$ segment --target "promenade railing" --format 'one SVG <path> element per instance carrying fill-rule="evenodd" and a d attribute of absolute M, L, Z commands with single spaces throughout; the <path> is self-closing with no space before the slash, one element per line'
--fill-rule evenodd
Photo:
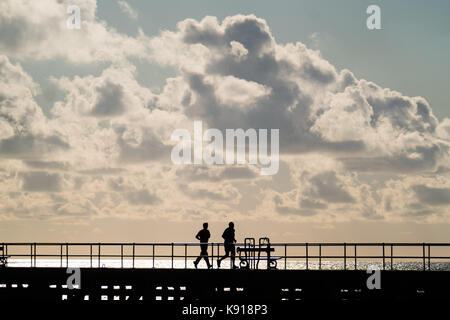
<path fill-rule="evenodd" d="M 145 267 L 154 268 L 171 268 L 178 267 L 193 268 L 192 260 L 199 256 L 200 250 L 200 243 L 93 243 L 89 242 L 57 243 L 44 242 L 38 243 L 6 243 L 0 243 L 2 249 L 0 253 L 8 262 L 21 261 L 28 261 L 27 267 L 39 267 L 41 259 L 50 259 L 54 262 L 52 266 L 64 268 L 72 265 L 78 260 L 83 259 L 85 263 L 84 267 L 92 268 L 105 266 L 104 262 L 114 260 L 119 268 L 137 268 L 139 261 L 146 260 Z M 311 269 L 312 264 L 317 269 L 326 269 L 330 261 L 339 262 L 340 269 L 358 269 L 359 263 L 378 262 L 381 270 L 394 270 L 396 263 L 406 261 L 420 263 L 420 270 L 432 270 L 432 263 L 450 263 L 450 243 L 272 243 L 269 245 L 275 249 L 273 256 L 280 260 L 279 269 Z M 216 262 L 217 258 L 224 255 L 223 243 L 208 243 L 208 252 L 213 268 L 217 268 Z M 8 263 L 7 266 L 14 267 L 14 263 Z M 166 262 L 162 265 L 157 262 L 162 260 Z M 237 243 L 236 247 L 245 245 L 242 243 Z M 235 263 L 239 263 L 237 255 Z"/>

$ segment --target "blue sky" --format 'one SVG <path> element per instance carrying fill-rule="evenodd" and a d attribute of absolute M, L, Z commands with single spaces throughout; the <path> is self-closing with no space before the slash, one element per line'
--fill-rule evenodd
<path fill-rule="evenodd" d="M 241 14 L 253 14 L 266 20 L 277 42 L 283 43 L 300 41 L 307 44 L 312 45 L 310 37 L 313 33 L 318 32 L 318 47 L 323 57 L 339 68 L 348 68 L 358 77 L 370 80 L 380 85 L 397 90 L 409 96 L 423 96 L 429 101 L 435 113 L 439 118 L 450 117 L 450 93 L 448 89 L 450 81 L 450 2 L 446 0 L 424 1 L 417 0 L 371 1 L 341 0 L 321 0 L 275 1 L 260 0 L 238 1 L 184 0 L 150 1 L 131 0 L 127 2 L 140 13 L 137 20 L 128 19 L 120 9 L 115 1 L 100 1 L 98 5 L 98 16 L 120 31 L 134 36 L 139 26 L 147 35 L 156 35 L 162 30 L 175 30 L 177 22 L 189 18 L 200 20 L 207 15 L 217 16 L 220 20 L 230 15 Z M 370 31 L 366 28 L 366 8 L 371 4 L 380 5 L 382 17 L 382 30 Z M 170 72 L 157 68 L 155 77 L 146 81 L 161 83 Z"/>

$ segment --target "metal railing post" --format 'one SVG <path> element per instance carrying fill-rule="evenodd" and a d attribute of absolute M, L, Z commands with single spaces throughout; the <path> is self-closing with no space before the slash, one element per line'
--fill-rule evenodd
<path fill-rule="evenodd" d="M 152 248 L 152 267 L 155 268 L 155 246 L 153 243 Z"/>
<path fill-rule="evenodd" d="M 428 268 L 429 272 L 431 270 L 431 266 L 430 259 L 431 258 L 430 255 L 430 249 L 431 251 L 430 246 L 428 243 Z"/>
<path fill-rule="evenodd" d="M 98 243 L 98 266 L 100 269 L 101 265 L 101 243 Z"/>
<path fill-rule="evenodd" d="M 308 254 L 309 256 L 308 249 L 308 244 L 307 242 L 305 247 L 306 251 L 306 270 L 308 270 L 309 266 L 308 261 L 309 263 L 308 258 Z"/>
<path fill-rule="evenodd" d="M 220 259 L 220 245 L 221 244 L 217 243 L 217 259 Z"/>
<path fill-rule="evenodd" d="M 390 247 L 391 250 L 390 251 L 391 258 L 390 265 L 390 270 L 393 270 L 393 244 L 391 244 Z"/>
<path fill-rule="evenodd" d="M 211 260 L 210 264 L 211 262 L 212 269 L 214 269 L 214 245 L 215 244 L 211 243 Z"/>
<path fill-rule="evenodd" d="M 171 267 L 173 270 L 174 264 L 174 243 L 171 243 Z"/>
<path fill-rule="evenodd" d="M 123 244 L 121 244 L 121 268 L 123 268 Z"/>
<path fill-rule="evenodd" d="M 36 267 L 37 250 L 37 245 L 38 244 L 34 243 L 34 267 Z"/>
<path fill-rule="evenodd" d="M 321 270 L 321 266 L 322 254 L 322 246 L 323 245 L 319 244 L 319 270 Z"/>
<path fill-rule="evenodd" d="M 354 269 L 357 270 L 357 244 L 355 244 L 354 249 L 354 265 L 355 263 Z"/>
<path fill-rule="evenodd" d="M 285 261 L 284 268 L 286 271 L 287 267 L 287 244 L 284 244 L 284 257 Z"/>
<path fill-rule="evenodd" d="M 33 267 L 33 246 L 34 245 L 30 244 L 30 267 Z"/>
<path fill-rule="evenodd" d="M 69 245 L 70 244 L 66 243 L 66 266 L 68 269 L 69 254 Z"/>
<path fill-rule="evenodd" d="M 135 243 L 133 243 L 132 246 L 132 267 L 134 270 L 135 266 Z"/>
<path fill-rule="evenodd" d="M 93 265 L 93 246 L 94 245 L 90 244 L 90 266 L 92 269 Z"/>
<path fill-rule="evenodd" d="M 382 243 L 382 247 L 383 255 L 382 260 L 383 258 L 383 270 L 385 270 L 385 243 Z"/>
<path fill-rule="evenodd" d="M 187 245 L 185 242 L 184 247 L 185 251 L 184 249 L 185 252 L 185 269 L 187 269 Z"/>
<path fill-rule="evenodd" d="M 346 243 L 344 243 L 344 270 L 346 270 Z"/>
<path fill-rule="evenodd" d="M 426 268 L 426 260 L 425 247 L 425 243 L 422 244 L 423 250 L 423 269 L 425 272 Z"/>
<path fill-rule="evenodd" d="M 64 245 L 60 244 L 60 266 L 62 269 L 63 265 L 63 246 Z"/>

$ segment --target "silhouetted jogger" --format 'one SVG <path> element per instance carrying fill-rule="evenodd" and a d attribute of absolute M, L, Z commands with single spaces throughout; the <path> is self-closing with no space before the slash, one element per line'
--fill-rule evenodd
<path fill-rule="evenodd" d="M 209 270 L 212 266 L 209 261 L 208 256 L 208 241 L 210 237 L 210 233 L 208 229 L 208 223 L 204 223 L 203 225 L 203 229 L 198 232 L 196 236 L 196 240 L 200 240 L 201 253 L 200 254 L 194 262 L 194 265 L 196 269 L 198 264 L 202 258 L 205 260 Z"/>
<path fill-rule="evenodd" d="M 235 236 L 234 223 L 230 222 L 228 227 L 224 232 L 222 236 L 224 239 L 224 243 L 225 255 L 217 260 L 218 267 L 220 268 L 220 265 L 222 261 L 231 255 L 231 260 L 233 268 L 238 268 L 235 264 L 235 245 L 236 241 Z"/>

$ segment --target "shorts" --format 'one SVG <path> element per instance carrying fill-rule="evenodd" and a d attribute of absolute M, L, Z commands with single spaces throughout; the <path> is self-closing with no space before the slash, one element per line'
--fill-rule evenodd
<path fill-rule="evenodd" d="M 225 251 L 226 254 L 231 253 L 231 255 L 235 255 L 235 247 L 234 243 L 224 243 L 224 247 Z"/>
<path fill-rule="evenodd" d="M 200 255 L 201 255 L 204 256 L 202 255 L 208 256 L 208 244 L 201 244 L 200 247 L 201 247 L 201 251 Z"/>

